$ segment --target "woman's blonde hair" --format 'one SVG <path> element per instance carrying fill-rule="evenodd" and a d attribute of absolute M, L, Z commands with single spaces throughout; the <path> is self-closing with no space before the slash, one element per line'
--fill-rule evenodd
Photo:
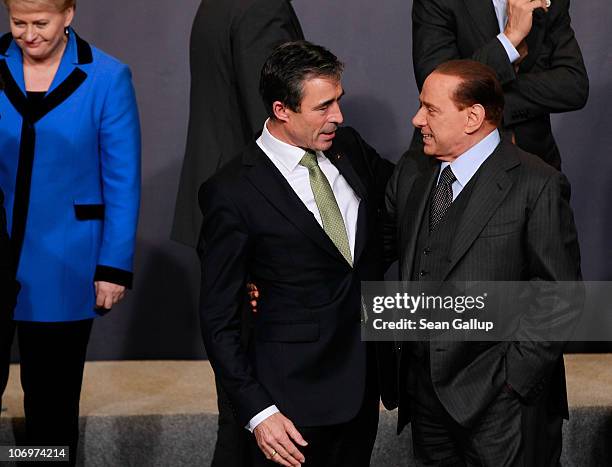
<path fill-rule="evenodd" d="M 69 8 L 76 8 L 76 0 L 3 0 L 7 8 L 10 9 L 12 5 L 18 5 L 32 10 L 41 8 L 42 7 L 51 7 L 55 9 L 61 13 Z"/>

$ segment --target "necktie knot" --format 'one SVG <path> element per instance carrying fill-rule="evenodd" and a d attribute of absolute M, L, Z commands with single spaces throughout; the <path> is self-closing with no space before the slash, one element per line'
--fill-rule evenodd
<path fill-rule="evenodd" d="M 439 182 L 439 184 L 451 184 L 455 182 L 457 180 L 452 170 L 450 165 L 447 165 L 442 171 Z"/>
<path fill-rule="evenodd" d="M 308 151 L 307 150 L 299 163 L 299 165 L 306 167 L 307 169 L 311 169 L 318 166 L 318 163 L 316 154 L 312 152 Z"/>

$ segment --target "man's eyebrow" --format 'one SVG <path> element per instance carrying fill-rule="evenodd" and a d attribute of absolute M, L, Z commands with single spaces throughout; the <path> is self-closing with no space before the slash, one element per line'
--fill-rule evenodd
<path fill-rule="evenodd" d="M 328 99 L 328 100 L 322 102 L 315 106 L 315 108 L 322 108 L 327 106 L 334 102 L 334 101 L 338 101 L 345 95 L 345 91 L 343 90 L 339 97 L 337 98 Z"/>
<path fill-rule="evenodd" d="M 436 106 L 422 99 L 419 99 L 420 102 L 422 106 L 428 107 L 431 108 L 435 110 L 439 110 L 440 109 Z"/>

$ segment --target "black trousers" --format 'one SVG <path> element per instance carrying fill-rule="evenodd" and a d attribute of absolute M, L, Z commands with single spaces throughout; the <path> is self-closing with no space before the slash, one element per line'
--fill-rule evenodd
<path fill-rule="evenodd" d="M 20 321 L 15 323 L 18 337 L 20 358 L 21 382 L 24 393 L 24 403 L 26 434 L 25 444 L 44 446 L 68 446 L 70 450 L 70 461 L 68 465 L 75 465 L 79 431 L 79 405 L 86 352 L 93 320 L 50 323 Z"/>
<path fill-rule="evenodd" d="M 6 317 L 0 312 L 0 407 L 2 407 L 2 398 L 8 381 L 12 343 L 15 330 L 15 322 L 7 315 Z"/>
<path fill-rule="evenodd" d="M 466 428 L 460 425 L 448 413 L 438 398 L 432 383 L 429 362 L 429 352 L 420 358 L 416 357 L 411 359 L 407 384 L 412 418 L 412 433 L 415 458 L 418 466 L 460 467 L 558 467 L 560 461 L 562 441 L 562 416 L 549 412 L 545 396 L 531 405 L 525 405 L 507 390 L 501 390 L 473 427 Z"/>
<path fill-rule="evenodd" d="M 217 403 L 219 414 L 218 421 L 217 438 L 211 463 L 211 467 L 248 467 L 252 465 L 249 449 L 249 438 L 251 435 L 245 428 L 238 423 L 227 395 L 219 383 L 215 374 L 215 381 L 217 392 Z"/>

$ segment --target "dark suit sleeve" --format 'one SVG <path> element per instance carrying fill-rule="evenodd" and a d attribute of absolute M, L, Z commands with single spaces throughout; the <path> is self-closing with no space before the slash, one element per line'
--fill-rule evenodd
<path fill-rule="evenodd" d="M 383 238 L 384 260 L 387 267 L 399 259 L 398 232 L 398 208 L 397 204 L 398 194 L 398 189 L 404 169 L 404 165 L 408 154 L 408 152 L 402 156 L 390 178 L 385 191 L 385 213 L 383 227 Z"/>
<path fill-rule="evenodd" d="M 547 58 L 548 64 L 547 69 L 518 74 L 516 79 L 505 90 L 505 101 L 504 124 L 508 126 L 549 113 L 573 111 L 584 107 L 588 98 L 589 86 L 588 77 L 581 52 L 570 23 L 569 6 L 569 0 L 555 0 L 549 12 L 551 19 L 545 40 L 552 45 L 552 50 Z"/>
<path fill-rule="evenodd" d="M 346 127 L 351 133 L 359 146 L 364 157 L 369 171 L 373 181 L 373 192 L 380 207 L 382 208 L 385 189 L 394 169 L 394 164 L 390 161 L 380 156 L 377 151 L 362 138 L 357 131 L 350 127 Z"/>
<path fill-rule="evenodd" d="M 373 199 L 379 214 L 378 224 L 380 228 L 379 234 L 382 240 L 384 233 L 385 194 L 388 183 L 393 173 L 395 165 L 390 161 L 380 156 L 377 151 L 362 138 L 357 131 L 350 127 L 344 127 L 350 134 L 358 146 L 363 157 L 372 182 L 369 194 Z M 385 263 L 385 270 L 389 266 Z"/>
<path fill-rule="evenodd" d="M 421 89 L 426 78 L 439 64 L 455 59 L 470 58 L 492 67 L 496 72 L 503 85 L 516 79 L 515 71 L 501 42 L 495 37 L 491 38 L 484 46 L 474 52 L 471 57 L 461 56 L 458 44 L 457 32 L 454 23 L 456 19 L 455 14 L 444 0 L 414 0 L 412 12 L 413 32 L 413 61 L 415 76 L 419 90 Z"/>
<path fill-rule="evenodd" d="M 580 256 L 577 236 L 572 211 L 569 204 L 569 183 L 562 173 L 555 173 L 546 183 L 530 211 L 526 229 L 526 257 L 530 280 L 537 294 L 537 300 L 533 300 L 528 311 L 522 318 L 516 335 L 506 354 L 507 381 L 518 394 L 527 400 L 533 399 L 542 390 L 544 381 L 549 377 L 561 357 L 565 341 L 569 338 L 580 313 L 580 298 L 585 291 L 581 286 Z M 552 335 L 555 341 L 548 341 Z"/>
<path fill-rule="evenodd" d="M 368 144 L 354 129 L 348 128 L 361 148 L 361 152 L 365 158 L 372 182 L 372 189 L 369 194 L 376 204 L 379 216 L 377 226 L 381 229 L 378 233 L 379 241 L 383 242 L 383 248 L 385 247 L 384 234 L 385 191 L 389 180 L 394 170 L 394 164 L 386 159 L 382 158 L 373 147 Z M 373 346 L 376 353 L 379 389 L 381 399 L 386 409 L 392 410 L 398 407 L 397 357 L 396 346 L 394 342 L 375 342 Z M 388 265 L 385 260 L 383 264 L 383 271 L 387 269 Z M 383 252 L 383 262 L 386 256 Z"/>
<path fill-rule="evenodd" d="M 245 120 L 254 136 L 260 129 L 267 115 L 259 91 L 260 73 L 264 63 L 276 46 L 288 41 L 303 39 L 299 25 L 294 24 L 294 17 L 290 6 L 286 0 L 256 0 L 242 15 L 235 24 L 232 36 L 232 53 L 236 75 L 238 89 L 245 112 Z"/>
<path fill-rule="evenodd" d="M 240 309 L 245 297 L 249 238 L 242 217 L 232 202 L 212 180 L 203 185 L 199 194 L 200 206 L 204 216 L 200 243 L 204 245 L 201 261 L 202 269 L 200 311 L 202 333 L 208 356 L 217 377 L 229 396 L 238 420 L 242 425 L 246 425 L 251 418 L 274 403 L 268 393 L 254 378 L 251 366 L 240 342 L 241 322 Z"/>

